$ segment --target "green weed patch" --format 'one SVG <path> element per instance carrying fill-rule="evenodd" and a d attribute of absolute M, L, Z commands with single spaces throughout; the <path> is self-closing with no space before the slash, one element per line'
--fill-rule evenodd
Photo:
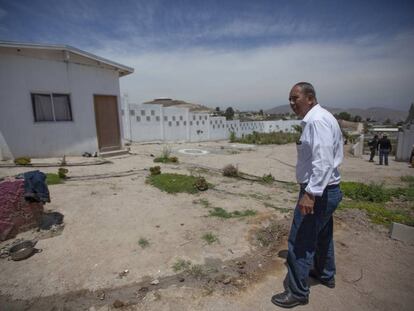
<path fill-rule="evenodd" d="M 414 199 L 414 179 L 410 176 L 405 176 L 400 179 L 408 183 L 408 188 L 387 188 L 381 184 L 371 184 L 367 185 L 362 183 L 352 182 L 341 182 L 341 189 L 345 196 L 344 200 L 340 205 L 340 209 L 353 208 L 365 211 L 372 222 L 377 224 L 388 225 L 393 222 L 396 222 L 412 226 L 414 226 L 414 218 L 412 214 L 413 207 L 411 203 L 407 204 L 412 210 L 407 209 L 404 202 L 412 202 Z M 392 204 L 393 204 L 393 208 L 388 207 L 386 206 Z M 393 198 L 395 199 L 391 202 L 390 202 Z"/>
<path fill-rule="evenodd" d="M 300 135 L 299 133 L 291 133 L 285 132 L 279 131 L 281 132 L 262 133 L 254 132 L 251 134 L 245 135 L 244 137 L 240 138 L 231 137 L 231 142 L 262 145 L 269 144 L 275 144 L 279 145 L 284 144 L 295 142 L 299 139 Z"/>
<path fill-rule="evenodd" d="M 350 201 L 346 200 L 340 203 L 340 209 L 357 209 L 365 211 L 372 222 L 377 224 L 388 225 L 394 222 L 405 224 L 410 226 L 414 226 L 414 218 L 407 213 L 406 211 L 402 210 L 397 210 L 387 209 L 383 203 L 374 202 L 358 201 Z"/>
<path fill-rule="evenodd" d="M 194 185 L 196 181 L 197 177 L 186 175 L 170 173 L 161 173 L 163 174 L 148 176 L 147 178 L 147 182 L 161 190 L 170 193 L 188 193 L 193 194 L 199 191 Z"/>
<path fill-rule="evenodd" d="M 226 218 L 224 219 L 233 218 L 246 217 L 251 216 L 255 216 L 257 213 L 257 211 L 248 209 L 249 210 L 242 211 L 238 211 L 228 212 L 224 209 L 220 207 L 214 207 L 213 209 L 209 211 L 209 216 L 213 217 Z"/>
<path fill-rule="evenodd" d="M 46 182 L 48 186 L 52 185 L 59 184 L 63 183 L 62 177 L 61 179 L 58 174 L 52 173 L 47 173 L 46 176 Z"/>

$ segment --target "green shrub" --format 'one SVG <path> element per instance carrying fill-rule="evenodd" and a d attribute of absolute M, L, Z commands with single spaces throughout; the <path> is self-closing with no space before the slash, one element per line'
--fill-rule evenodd
<path fill-rule="evenodd" d="M 149 241 L 145 238 L 140 238 L 138 242 L 138 244 L 142 247 L 140 248 L 145 248 L 149 246 L 150 245 Z"/>
<path fill-rule="evenodd" d="M 17 165 L 30 165 L 31 163 L 31 158 L 29 157 L 19 157 L 14 160 L 14 163 Z"/>
<path fill-rule="evenodd" d="M 205 178 L 203 177 L 196 177 L 196 179 L 194 183 L 194 187 L 195 187 L 200 191 L 204 191 L 208 190 L 209 186 Z"/>
<path fill-rule="evenodd" d="M 237 167 L 231 164 L 227 165 L 223 168 L 223 176 L 230 177 L 237 177 L 239 175 Z"/>
<path fill-rule="evenodd" d="M 161 174 L 161 170 L 160 166 L 153 166 L 155 167 L 150 167 L 150 173 L 152 176 Z"/>
<path fill-rule="evenodd" d="M 59 165 L 62 166 L 68 165 L 67 164 L 66 157 L 67 156 L 63 155 L 62 160 L 61 160 Z"/>
<path fill-rule="evenodd" d="M 236 135 L 234 131 L 230 132 L 230 134 L 229 139 L 231 143 L 237 142 L 236 141 Z"/>
<path fill-rule="evenodd" d="M 267 174 L 263 175 L 262 180 L 265 183 L 272 183 L 276 180 L 275 179 L 272 175 L 273 174 L 268 173 L 270 174 Z"/>
<path fill-rule="evenodd" d="M 58 169 L 58 174 L 59 178 L 64 179 L 68 178 L 67 177 L 67 174 L 69 170 L 66 168 L 65 168 L 62 167 Z"/>
<path fill-rule="evenodd" d="M 166 145 L 164 145 L 161 154 L 161 158 L 163 158 L 168 159 L 170 156 L 172 151 L 170 146 Z"/>
<path fill-rule="evenodd" d="M 191 266 L 192 265 L 191 261 L 183 260 L 184 259 L 179 259 L 173 264 L 172 268 L 174 272 L 178 272 L 188 270 Z"/>
<path fill-rule="evenodd" d="M 158 157 L 154 159 L 153 162 L 158 163 L 178 163 L 178 158 L 176 157 L 167 157 L 169 158 L 162 157 Z"/>
<path fill-rule="evenodd" d="M 204 240 L 205 241 L 209 244 L 211 244 L 215 242 L 218 242 L 218 238 L 217 236 L 210 232 L 206 233 L 202 236 L 203 241 Z"/>

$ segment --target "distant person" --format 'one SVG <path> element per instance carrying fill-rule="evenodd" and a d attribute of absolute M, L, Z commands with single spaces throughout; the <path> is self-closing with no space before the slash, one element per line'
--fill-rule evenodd
<path fill-rule="evenodd" d="M 378 144 L 379 152 L 379 165 L 383 165 L 383 161 L 385 165 L 388 166 L 388 156 L 389 154 L 392 150 L 392 146 L 390 141 L 387 137 L 387 135 L 383 135 L 383 137 L 379 140 Z"/>
<path fill-rule="evenodd" d="M 273 296 L 271 300 L 275 305 L 285 308 L 289 308 L 308 303 L 310 291 L 309 286 L 309 277 L 317 279 L 321 284 L 331 288 L 335 288 L 335 275 L 336 271 L 334 254 L 333 231 L 333 214 L 342 199 L 342 194 L 339 186 L 340 176 L 338 169 L 343 159 L 343 142 L 342 133 L 338 123 L 334 116 L 318 104 L 314 88 L 310 83 L 300 82 L 293 86 L 290 92 L 289 101 L 292 109 L 302 120 L 301 125 L 303 129 L 300 139 L 297 144 L 298 155 L 296 169 L 296 178 L 301 187 L 288 240 L 288 253 L 287 260 L 288 272 L 285 282 L 285 291 Z"/>
<path fill-rule="evenodd" d="M 377 150 L 378 150 L 378 135 L 374 135 L 373 139 L 367 143 L 370 149 L 370 157 L 369 162 L 374 162 L 374 158 Z"/>

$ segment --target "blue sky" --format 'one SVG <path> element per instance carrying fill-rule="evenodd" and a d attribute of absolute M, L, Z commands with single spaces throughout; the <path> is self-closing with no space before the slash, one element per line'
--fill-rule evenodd
<path fill-rule="evenodd" d="M 286 103 L 290 86 L 296 82 L 305 80 L 314 83 L 321 104 L 336 107 L 368 107 L 379 106 L 407 110 L 414 97 L 414 63 L 412 55 L 414 50 L 414 1 L 380 1 L 298 1 L 292 0 L 274 1 L 173 1 L 80 1 L 0 0 L 0 40 L 71 45 L 135 68 L 136 73 L 121 79 L 121 92 L 128 94 L 130 101 L 138 103 L 158 97 L 169 97 L 207 105 L 245 109 L 266 109 Z"/>

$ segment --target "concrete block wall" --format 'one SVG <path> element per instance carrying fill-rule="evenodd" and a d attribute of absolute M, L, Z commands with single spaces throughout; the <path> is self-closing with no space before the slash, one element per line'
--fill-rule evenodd
<path fill-rule="evenodd" d="M 135 142 L 158 141 L 189 141 L 193 142 L 228 139 L 231 132 L 235 133 L 236 137 L 240 137 L 253 133 L 253 131 L 267 133 L 276 131 L 293 132 L 292 125 L 300 124 L 300 120 L 256 121 L 241 122 L 238 120 L 231 120 L 227 121 L 225 117 L 215 116 L 210 116 L 208 112 L 195 112 L 191 111 L 187 108 L 169 107 L 165 107 L 155 104 L 127 104 L 124 100 L 123 105 L 124 130 L 125 134 L 124 138 Z"/>

